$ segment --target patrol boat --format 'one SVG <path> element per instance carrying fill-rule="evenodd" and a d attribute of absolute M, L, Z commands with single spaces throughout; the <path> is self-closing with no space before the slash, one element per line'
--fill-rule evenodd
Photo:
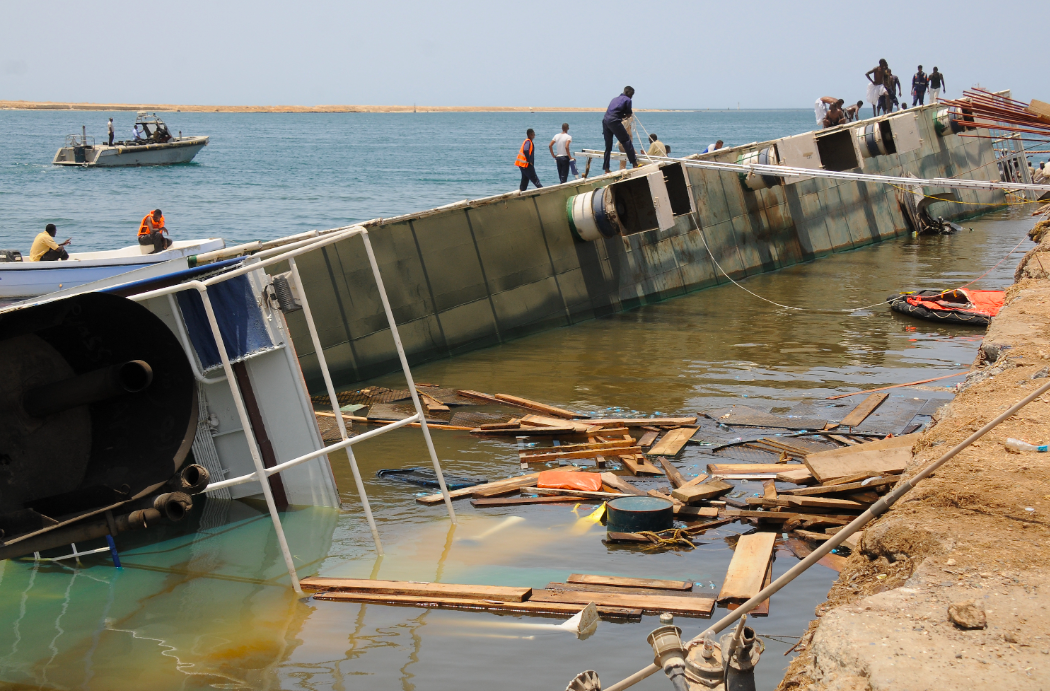
<path fill-rule="evenodd" d="M 137 115 L 135 125 L 136 139 L 129 141 L 116 141 L 113 145 L 103 144 L 96 145 L 93 137 L 86 136 L 86 127 L 82 128 L 82 133 L 68 135 L 66 145 L 58 150 L 52 162 L 56 165 L 91 167 L 144 166 L 179 164 L 191 161 L 202 148 L 208 144 L 209 136 L 172 136 L 166 124 L 154 113 L 139 111 Z"/>

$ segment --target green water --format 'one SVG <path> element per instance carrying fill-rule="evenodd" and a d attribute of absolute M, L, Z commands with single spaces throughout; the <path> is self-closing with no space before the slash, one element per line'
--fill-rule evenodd
<path fill-rule="evenodd" d="M 564 633 L 519 628 L 517 623 L 556 620 L 467 612 L 325 602 L 296 597 L 289 587 L 270 523 L 258 504 L 213 501 L 195 511 L 192 533 L 164 535 L 151 545 L 132 533 L 118 537 L 125 566 L 118 572 L 104 554 L 66 562 L 0 561 L 0 677 L 8 688 L 83 689 L 436 689 L 489 688 L 562 689 L 579 670 L 595 669 L 607 686 L 652 661 L 645 636 L 659 624 L 654 616 L 637 623 L 601 623 L 595 636 L 581 642 Z M 523 396 L 586 412 L 689 414 L 728 403 L 749 402 L 779 410 L 807 398 L 949 374 L 969 367 L 980 341 L 981 330 L 923 322 L 893 314 L 882 304 L 856 313 L 794 312 L 768 305 L 730 285 L 415 368 L 416 381 Z M 563 505 L 478 509 L 458 500 L 459 526 L 452 528 L 442 505 L 426 507 L 413 501 L 417 488 L 375 478 L 376 469 L 427 464 L 420 430 L 402 429 L 355 447 L 387 554 L 377 561 L 344 454 L 331 458 L 344 505 L 340 511 L 305 508 L 285 512 L 284 525 L 301 574 L 539 587 L 577 572 L 695 580 L 698 590 L 716 594 L 732 554 L 723 538 L 748 529 L 734 524 L 709 533 L 695 551 L 652 554 L 602 544 L 603 528 L 578 520 L 592 507 Z M 1032 224 L 1027 217 L 999 213 L 968 224 L 973 230 L 948 238 L 903 238 L 746 280 L 746 288 L 785 304 L 823 310 L 876 303 L 898 289 L 946 288 L 966 282 L 1001 260 Z M 519 472 L 513 443 L 436 430 L 433 437 L 447 473 L 499 479 Z M 819 565 L 772 599 L 770 616 L 753 622 L 759 634 L 801 635 L 837 574 Z M 759 670 L 759 688 L 773 689 L 791 658 L 782 655 L 791 644 L 769 639 Z M 1009 283 L 1018 253 L 974 287 L 1000 288 Z M 704 470 L 697 450 L 690 446 L 675 463 L 688 477 Z M 947 397 L 954 378 L 907 394 Z M 777 551 L 774 577 L 796 562 L 789 553 Z M 706 621 L 677 617 L 687 636 L 698 633 Z M 668 689 L 667 679 L 656 675 L 637 688 Z M 404 386 L 391 375 L 373 383 Z M 757 481 L 738 490 L 761 491 Z"/>

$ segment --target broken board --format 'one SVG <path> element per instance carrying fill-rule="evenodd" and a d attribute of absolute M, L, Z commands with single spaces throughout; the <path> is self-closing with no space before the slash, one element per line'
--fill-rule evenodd
<path fill-rule="evenodd" d="M 582 607 L 592 602 L 599 606 L 609 606 L 643 610 L 643 614 L 658 614 L 666 612 L 680 615 L 705 617 L 710 615 L 716 602 L 713 598 L 691 596 L 687 597 L 672 595 L 663 596 L 644 594 L 613 593 L 592 591 L 558 590 L 534 590 L 528 602 L 549 602 L 570 603 Z"/>
<path fill-rule="evenodd" d="M 306 589 L 331 591 L 429 596 L 472 598 L 512 602 L 520 602 L 528 599 L 533 589 L 524 587 L 487 586 L 420 582 L 318 577 L 312 577 L 301 580 L 301 586 Z"/>
<path fill-rule="evenodd" d="M 920 434 L 912 434 L 808 455 L 805 459 L 805 464 L 819 483 L 824 483 L 833 479 L 866 472 L 881 473 L 899 473 L 905 470 L 912 457 L 911 448 L 919 438 Z"/>
<path fill-rule="evenodd" d="M 620 459 L 624 466 L 634 475 L 659 475 L 663 474 L 661 470 L 657 468 L 642 455 L 625 455 L 620 457 Z"/>
<path fill-rule="evenodd" d="M 645 588 L 662 590 L 685 591 L 691 591 L 694 584 L 690 581 L 686 581 L 623 577 L 588 574 L 579 574 L 573 573 L 566 579 L 566 583 L 593 585 Z"/>
<path fill-rule="evenodd" d="M 498 611 L 503 612 L 518 612 L 539 615 L 571 616 L 577 614 L 583 606 L 578 604 L 551 602 L 504 602 L 481 599 L 427 596 L 327 591 L 316 594 L 313 598 L 318 600 L 408 606 L 427 608 Z M 639 620 L 643 611 L 639 608 L 609 607 L 597 604 L 598 613 L 602 619 Z"/>
<path fill-rule="evenodd" d="M 759 532 L 739 537 L 738 541 L 717 601 L 721 602 L 727 600 L 748 600 L 760 592 L 769 566 L 777 536 L 775 532 Z"/>
<path fill-rule="evenodd" d="M 668 431 L 661 439 L 645 453 L 650 456 L 663 456 L 674 457 L 678 455 L 692 436 L 696 433 L 698 428 L 692 427 L 683 427 Z"/>

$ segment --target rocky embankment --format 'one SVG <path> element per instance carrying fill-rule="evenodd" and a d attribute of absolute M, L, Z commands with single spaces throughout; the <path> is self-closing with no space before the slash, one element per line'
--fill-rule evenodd
<path fill-rule="evenodd" d="M 1003 444 L 1010 437 L 1038 444 L 1050 442 L 1050 397 L 1049 393 L 1030 403 L 928 478 L 863 533 L 859 549 L 850 558 L 799 646 L 801 652 L 778 689 L 783 691 L 839 689 L 848 691 L 995 688 L 1050 689 L 1050 482 L 1050 454 L 1010 452 Z M 1047 380 L 1050 371 L 1050 222 L 1042 221 L 1030 233 L 1040 244 L 1023 258 L 1007 296 L 1006 306 L 991 324 L 975 362 L 957 397 L 937 414 L 936 421 L 914 447 L 913 474 Z"/>

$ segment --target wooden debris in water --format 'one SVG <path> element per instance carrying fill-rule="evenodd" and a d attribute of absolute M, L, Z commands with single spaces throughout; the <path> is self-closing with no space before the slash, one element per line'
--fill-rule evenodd
<path fill-rule="evenodd" d="M 819 482 L 824 483 L 833 479 L 863 473 L 903 472 L 912 458 L 911 448 L 918 439 L 919 434 L 911 434 L 853 446 L 806 455 L 805 464 Z"/>
<path fill-rule="evenodd" d="M 678 581 L 642 578 L 633 578 L 573 573 L 566 579 L 567 583 L 591 585 L 616 586 L 668 590 L 691 591 L 694 584 L 690 581 Z"/>
<path fill-rule="evenodd" d="M 884 393 L 873 393 L 866 398 L 841 420 L 838 424 L 841 427 L 846 427 L 850 428 L 858 426 L 881 404 L 887 399 L 889 395 Z"/>
<path fill-rule="evenodd" d="M 663 438 L 646 452 L 649 456 L 664 456 L 673 457 L 677 456 L 696 432 L 698 428 L 690 427 L 684 427 L 671 430 L 665 434 Z"/>
<path fill-rule="evenodd" d="M 760 532 L 741 536 L 738 541 L 717 601 L 721 602 L 729 600 L 745 601 L 757 595 L 761 589 L 772 557 L 777 534 L 773 532 Z"/>

